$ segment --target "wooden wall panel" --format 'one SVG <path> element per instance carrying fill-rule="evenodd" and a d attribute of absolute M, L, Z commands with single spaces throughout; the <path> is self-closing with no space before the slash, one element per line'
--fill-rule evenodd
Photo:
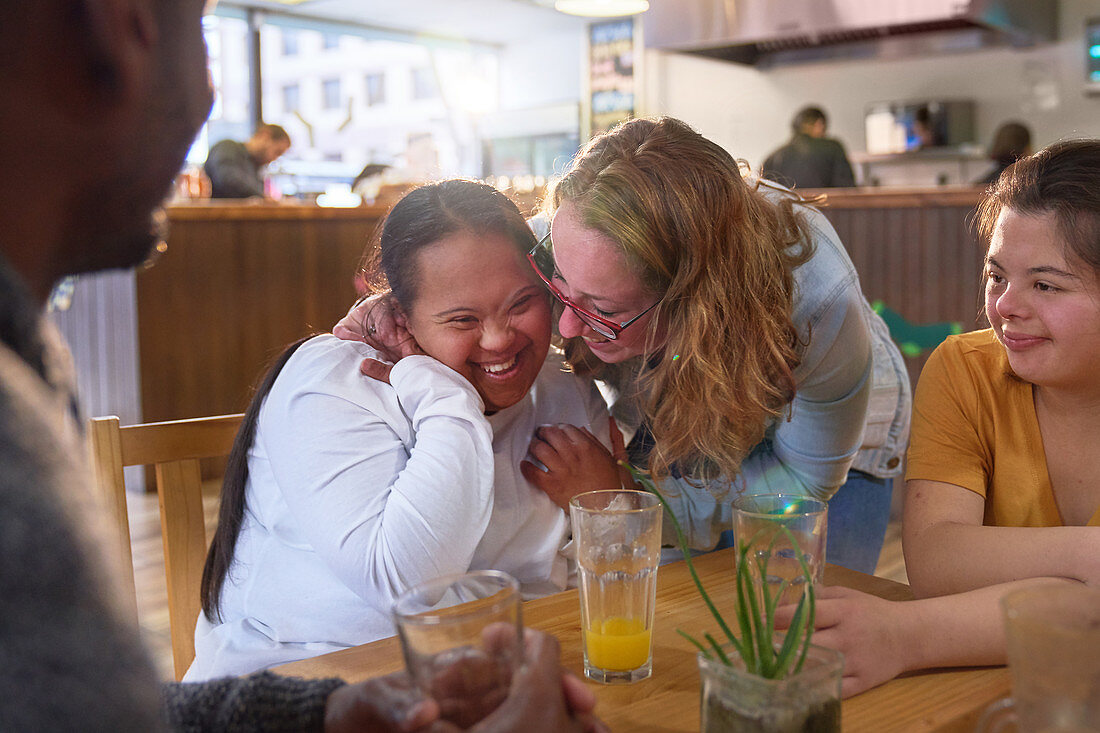
<path fill-rule="evenodd" d="M 856 267 L 864 293 L 870 301 L 880 300 L 914 324 L 953 321 L 960 322 L 964 331 L 987 327 L 977 316 L 984 253 L 969 225 L 981 189 L 966 189 L 946 192 L 905 192 L 887 193 L 827 192 L 828 199 L 822 210 L 836 228 Z M 905 357 L 913 386 L 926 356 Z"/>
<path fill-rule="evenodd" d="M 73 347 L 84 408 L 88 415 L 119 414 L 124 423 L 185 418 L 240 411 L 247 405 L 251 388 L 266 365 L 288 343 L 311 332 L 329 330 L 355 297 L 352 278 L 363 250 L 385 210 L 378 208 L 338 210 L 309 207 L 206 204 L 170 208 L 172 227 L 168 250 L 153 268 L 136 273 L 110 273 L 80 278 L 72 309 L 53 316 Z M 967 224 L 981 191 L 977 189 L 937 189 L 933 191 L 830 191 L 823 211 L 837 229 L 858 270 L 864 292 L 870 300 L 880 299 L 912 322 L 960 321 L 966 330 L 984 326 L 975 319 L 982 255 Z M 907 360 L 914 381 L 924 359 Z"/>
<path fill-rule="evenodd" d="M 304 209 L 299 217 L 287 216 L 285 208 L 241 207 L 246 215 L 234 215 L 213 207 L 205 218 L 190 210 L 174 220 L 168 250 L 154 267 L 137 275 L 140 368 L 143 379 L 142 410 L 145 421 L 183 418 L 241 411 L 247 406 L 252 388 L 270 361 L 289 343 L 309 333 L 329 330 L 354 300 L 353 273 L 382 212 L 370 209 L 343 211 Z"/>

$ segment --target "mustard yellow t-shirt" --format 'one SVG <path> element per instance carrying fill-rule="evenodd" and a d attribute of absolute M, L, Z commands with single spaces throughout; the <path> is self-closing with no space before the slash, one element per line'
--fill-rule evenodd
<path fill-rule="evenodd" d="M 1030 383 L 1020 380 L 1012 372 L 1003 349 L 990 329 L 950 337 L 934 351 L 922 369 L 915 395 L 910 445 L 907 456 L 906 479 L 924 479 L 950 483 L 973 491 L 985 498 L 985 526 L 1064 526 L 1052 491 Z M 1089 526 L 1100 526 L 1100 507 L 1089 521 Z"/>

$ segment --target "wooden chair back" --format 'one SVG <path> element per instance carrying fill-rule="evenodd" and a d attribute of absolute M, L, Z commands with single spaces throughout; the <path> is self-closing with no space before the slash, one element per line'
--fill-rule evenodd
<path fill-rule="evenodd" d="M 230 415 L 134 425 L 122 427 L 118 417 L 92 418 L 89 425 L 89 439 L 97 487 L 114 521 L 115 537 L 127 574 L 128 604 L 137 620 L 136 595 L 123 466 L 154 465 L 159 505 L 167 586 L 169 620 L 174 670 L 177 681 L 186 672 L 194 657 L 194 630 L 200 607 L 200 587 L 207 546 L 204 521 L 200 459 L 227 456 L 244 415 Z"/>

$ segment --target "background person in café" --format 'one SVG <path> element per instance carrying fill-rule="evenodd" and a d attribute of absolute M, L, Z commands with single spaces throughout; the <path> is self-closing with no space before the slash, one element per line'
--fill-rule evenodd
<path fill-rule="evenodd" d="M 761 167 L 761 176 L 788 186 L 802 188 L 852 187 L 855 183 L 852 168 L 843 146 L 838 140 L 826 137 L 827 121 L 825 113 L 817 106 L 809 106 L 800 110 L 791 121 L 792 137 L 786 144 L 770 154 Z"/>
<path fill-rule="evenodd" d="M 265 674 L 193 684 L 161 684 L 119 602 L 117 569 L 108 562 L 77 414 L 68 352 L 42 312 L 51 285 L 63 275 L 139 265 L 157 239 L 154 211 L 164 197 L 212 103 L 201 24 L 203 0 L 42 0 L 0 3 L 0 154 L 8 173 L 0 182 L 0 542 L 4 560 L 0 567 L 0 691 L 0 730 L 152 731 L 165 728 L 193 731 L 298 731 L 407 730 L 434 724 L 434 731 L 454 729 L 434 720 L 438 707 L 411 694 L 404 674 L 347 686 L 339 680 L 298 680 Z M 581 685 L 561 683 L 556 641 L 533 633 L 528 642 L 528 665 L 514 682 L 512 696 L 483 725 L 483 731 L 554 731 L 580 727 L 564 701 L 562 685 L 573 709 L 590 710 L 595 698 Z M 581 714 L 589 729 L 596 729 L 590 714 Z M 43 49 L 51 49 L 49 63 L 43 63 Z"/>
<path fill-rule="evenodd" d="M 248 141 L 240 142 L 228 139 L 222 140 L 211 147 L 204 165 L 204 170 L 211 182 L 211 198 L 248 198 L 265 196 L 263 173 L 266 167 L 284 154 L 291 147 L 291 140 L 285 129 L 276 124 L 261 124 Z"/>
<path fill-rule="evenodd" d="M 886 328 L 861 294 L 857 273 L 825 216 L 790 192 L 749 176 L 726 151 L 673 118 L 635 119 L 588 143 L 549 195 L 544 209 L 553 217 L 550 237 L 542 241 L 533 258 L 563 307 L 558 325 L 567 358 L 578 373 L 602 379 L 615 391 L 612 412 L 619 424 L 634 432 L 628 451 L 631 461 L 652 471 L 686 531 L 692 549 L 711 550 L 731 523 L 731 499 L 742 493 L 794 493 L 829 500 L 828 561 L 868 572 L 874 571 L 888 519 L 892 484 L 908 434 L 910 402 L 906 370 Z M 527 470 L 528 477 L 562 507 L 576 493 L 600 487 L 591 479 L 615 458 L 591 440 L 579 441 L 577 428 L 542 428 L 531 452 L 552 470 Z M 554 459 L 562 451 L 571 457 L 566 463 Z"/>
<path fill-rule="evenodd" d="M 999 600 L 1012 589 L 1045 584 L 1079 583 L 1100 587 L 1100 368 L 1100 140 L 1057 142 L 1007 169 L 979 205 L 978 229 L 987 246 L 984 292 L 989 329 L 949 337 L 924 365 L 917 390 L 908 462 L 903 538 L 908 577 L 918 601 L 897 603 L 840 588 L 826 588 L 818 595 L 816 643 L 840 649 L 846 656 L 844 694 L 853 694 L 916 668 L 1005 663 L 1005 645 Z"/>
<path fill-rule="evenodd" d="M 592 382 L 566 373 L 559 353 L 550 354 L 551 300 L 524 257 L 536 241 L 515 204 L 493 187 L 472 181 L 452 180 L 420 187 L 406 195 L 387 215 L 377 247 L 368 246 L 366 268 L 370 281 L 392 293 L 399 321 L 412 338 L 402 341 L 396 365 L 373 360 L 382 356 L 367 344 L 322 334 L 288 350 L 254 397 L 232 453 L 222 493 L 221 513 L 204 577 L 203 608 L 196 629 L 196 656 L 185 680 L 248 672 L 393 635 L 391 604 L 403 590 L 436 577 L 481 569 L 503 570 L 518 578 L 525 598 L 566 590 L 575 571 L 563 550 L 570 537 L 568 517 L 522 477 L 520 463 L 538 424 L 565 422 L 584 426 L 608 439 L 607 407 Z M 376 380 L 363 380 L 358 369 L 366 358 Z M 602 467 L 606 482 L 618 482 L 614 465 Z"/>
<path fill-rule="evenodd" d="M 1022 157 L 1032 154 L 1031 141 L 1031 133 L 1027 126 L 1019 122 L 1007 122 L 999 126 L 994 135 L 993 141 L 989 150 L 989 157 L 994 163 L 993 167 L 974 183 L 984 185 L 996 182 L 1004 170 Z"/>

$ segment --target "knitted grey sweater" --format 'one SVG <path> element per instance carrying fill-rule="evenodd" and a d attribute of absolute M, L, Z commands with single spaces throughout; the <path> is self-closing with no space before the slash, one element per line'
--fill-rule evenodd
<path fill-rule="evenodd" d="M 150 731 L 168 729 L 182 731 L 321 731 L 327 695 L 343 683 L 339 680 L 300 680 L 266 673 L 194 684 L 160 684 L 136 631 L 118 607 L 110 585 L 118 581 L 101 550 L 101 527 L 90 487 L 91 474 L 85 462 L 81 430 L 74 407 L 67 354 L 18 279 L 0 257 L 0 731 Z"/>

